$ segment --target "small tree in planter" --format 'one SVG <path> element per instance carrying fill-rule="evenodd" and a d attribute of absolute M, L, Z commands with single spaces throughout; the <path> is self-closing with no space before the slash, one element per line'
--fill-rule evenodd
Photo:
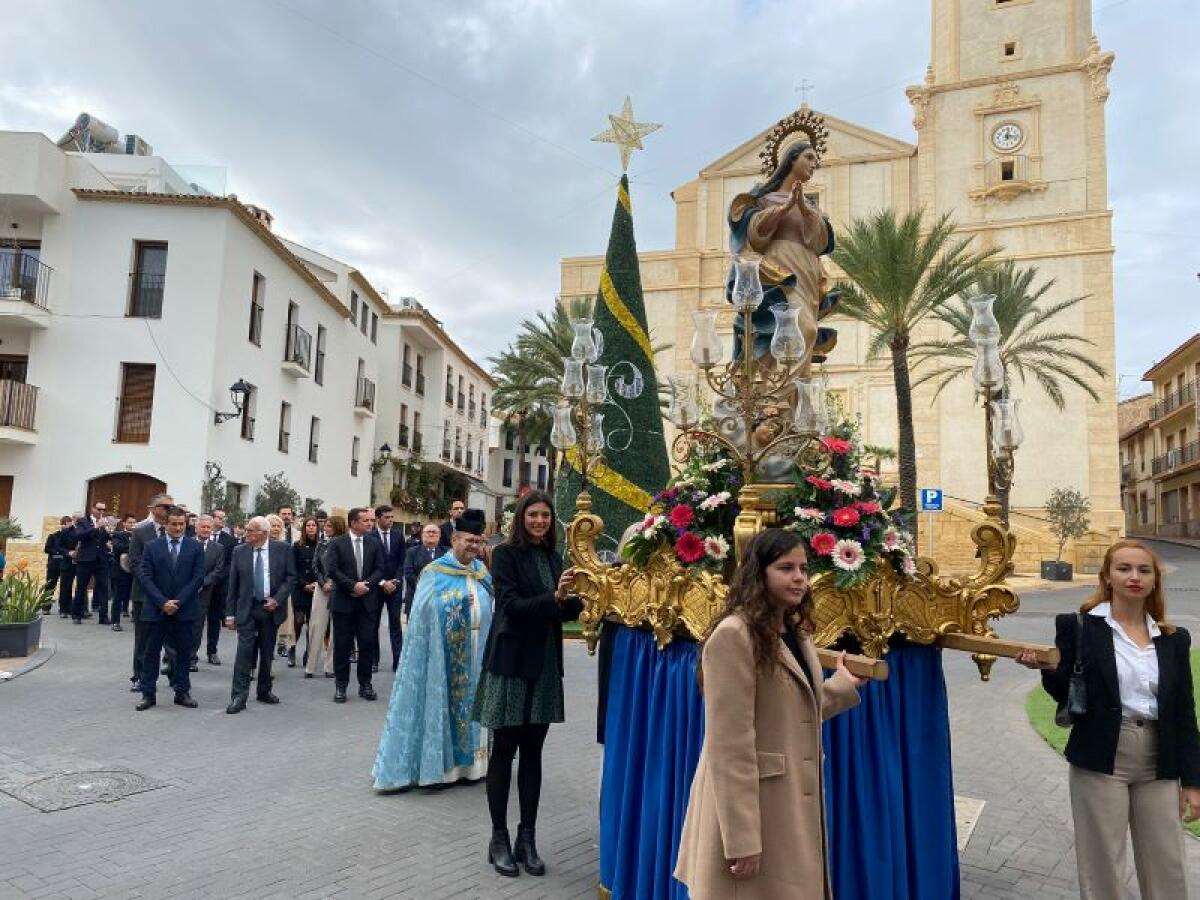
<path fill-rule="evenodd" d="M 14 540 L 19 541 L 29 539 L 29 535 L 26 534 L 17 519 L 9 517 L 0 517 L 0 547 L 8 540 Z"/>
<path fill-rule="evenodd" d="M 283 506 L 290 506 L 294 510 L 301 508 L 301 496 L 291 485 L 282 471 L 277 473 L 265 475 L 255 497 L 254 508 L 254 515 L 264 515 L 275 513 L 277 509 Z"/>
<path fill-rule="evenodd" d="M 1057 488 L 1052 490 L 1045 504 L 1044 509 L 1050 524 L 1050 530 L 1058 540 L 1057 558 L 1053 564 L 1053 574 L 1050 580 L 1072 580 L 1072 567 L 1070 563 L 1061 563 L 1062 555 L 1067 541 L 1073 538 L 1077 539 L 1086 535 L 1090 526 L 1090 500 L 1077 490 L 1070 488 Z M 1049 562 L 1043 560 L 1042 569 L 1043 578 L 1047 576 Z"/>

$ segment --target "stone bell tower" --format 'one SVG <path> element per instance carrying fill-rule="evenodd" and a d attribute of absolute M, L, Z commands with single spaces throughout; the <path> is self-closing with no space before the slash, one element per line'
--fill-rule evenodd
<path fill-rule="evenodd" d="M 1052 320 L 1053 330 L 1080 333 L 1095 345 L 1083 349 L 1107 369 L 1106 379 L 1090 378 L 1100 403 L 1072 385 L 1064 386 L 1066 409 L 1059 411 L 1035 382 L 1014 382 L 1013 395 L 1019 398 L 1026 439 L 1017 456 L 1012 499 L 1013 508 L 1037 509 L 1055 486 L 1075 487 L 1091 498 L 1094 530 L 1121 525 L 1117 436 L 1111 218 L 1107 194 L 1107 161 L 1104 111 L 1114 53 L 1102 51 L 1092 31 L 1091 0 L 932 0 L 931 60 L 923 84 L 907 88 L 918 136 L 916 203 L 932 214 L 950 213 L 962 233 L 973 235 L 977 246 L 1002 248 L 1000 257 L 1039 269 L 1037 284 L 1052 278 L 1057 282 L 1044 303 L 1085 295 L 1086 300 Z M 945 435 L 966 433 L 961 424 L 982 417 L 968 390 L 945 391 L 933 409 L 918 400 L 918 462 L 922 484 L 942 484 L 948 494 L 975 498 L 984 479 L 982 442 L 945 441 Z"/>

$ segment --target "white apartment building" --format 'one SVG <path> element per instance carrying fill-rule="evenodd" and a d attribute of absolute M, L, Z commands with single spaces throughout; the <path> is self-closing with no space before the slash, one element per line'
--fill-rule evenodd
<path fill-rule="evenodd" d="M 36 537 L 46 518 L 79 511 L 98 498 L 112 509 L 142 513 L 150 496 L 163 489 L 197 510 L 207 466 L 217 462 L 243 508 L 249 508 L 264 476 L 281 471 L 303 498 L 320 499 L 327 508 L 388 501 L 404 475 L 383 458 L 420 459 L 440 480 L 444 497 L 464 498 L 497 525 L 522 482 L 537 482 L 539 468 L 504 462 L 502 424 L 490 414 L 494 380 L 447 333 L 431 312 L 409 297 L 392 307 L 357 268 L 274 235 L 270 213 L 223 194 L 222 178 L 200 187 L 193 173 L 169 165 L 136 136 L 119 142 L 113 130 L 103 153 L 64 150 L 41 134 L 0 132 L 0 516 L 13 515 Z M 216 414 L 236 412 L 229 388 L 240 379 L 251 388 L 242 414 L 218 423 Z"/>

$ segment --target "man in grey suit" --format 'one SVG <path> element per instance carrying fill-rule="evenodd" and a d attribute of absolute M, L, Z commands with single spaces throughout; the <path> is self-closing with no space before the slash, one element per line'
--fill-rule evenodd
<path fill-rule="evenodd" d="M 224 581 L 226 573 L 225 560 L 225 548 L 214 533 L 215 521 L 213 517 L 208 515 L 200 515 L 197 520 L 196 535 L 204 550 L 204 577 L 200 593 L 200 615 L 195 622 L 190 671 L 197 671 L 199 647 L 204 635 L 204 629 L 209 617 L 209 611 L 214 604 L 223 609 L 225 599 L 224 595 L 218 592 Z"/>
<path fill-rule="evenodd" d="M 130 540 L 129 555 L 131 573 L 140 572 L 143 553 L 147 545 L 157 539 L 166 535 L 167 513 L 174 503 L 170 494 L 162 493 L 151 498 L 149 510 L 150 516 L 135 527 Z M 131 616 L 134 626 L 133 669 L 130 692 L 140 692 L 141 673 L 148 626 L 143 622 L 141 614 L 145 597 L 140 580 L 135 574 L 132 584 L 131 598 L 133 611 Z"/>
<path fill-rule="evenodd" d="M 270 525 L 265 517 L 254 517 L 246 525 L 245 542 L 233 550 L 225 609 L 225 625 L 232 630 L 236 628 L 238 639 L 230 703 L 226 710 L 229 715 L 245 710 L 250 684 L 250 672 L 254 667 L 257 647 L 257 700 L 267 704 L 278 704 L 280 699 L 271 692 L 272 682 L 271 669 L 277 629 L 287 615 L 287 599 L 295 586 L 296 578 L 291 546 L 281 541 L 269 541 Z"/>

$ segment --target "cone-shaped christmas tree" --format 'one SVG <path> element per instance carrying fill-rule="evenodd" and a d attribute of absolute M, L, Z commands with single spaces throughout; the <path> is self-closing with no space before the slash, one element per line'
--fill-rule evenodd
<path fill-rule="evenodd" d="M 623 532 L 631 523 L 644 517 L 654 494 L 666 485 L 670 471 L 658 398 L 658 386 L 640 279 L 627 177 L 623 175 L 619 184 L 609 243 L 594 307 L 594 329 L 603 335 L 603 348 L 598 363 L 606 366 L 609 401 L 601 408 L 606 445 L 602 462 L 588 465 L 587 480 L 593 511 L 605 521 L 605 549 L 615 549 Z M 556 508 L 564 524 L 574 515 L 576 499 L 582 486 L 578 448 L 567 451 L 556 482 Z"/>

